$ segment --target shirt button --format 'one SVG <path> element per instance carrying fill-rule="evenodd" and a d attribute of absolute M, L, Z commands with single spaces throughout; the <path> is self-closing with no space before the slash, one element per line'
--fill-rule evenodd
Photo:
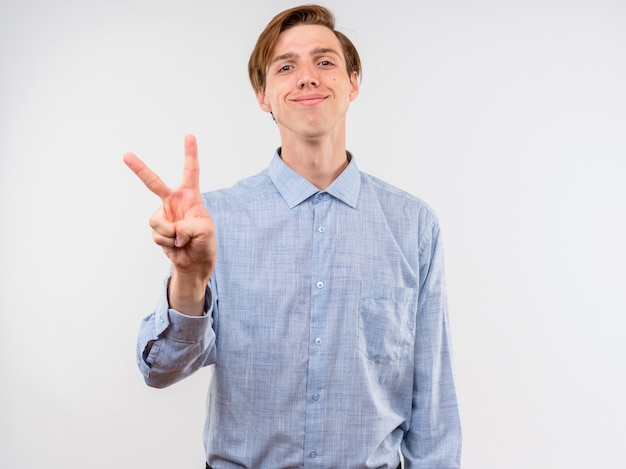
<path fill-rule="evenodd" d="M 315 197 L 315 203 L 319 203 L 323 201 L 325 198 L 325 193 L 318 193 Z"/>
<path fill-rule="evenodd" d="M 312 398 L 314 401 L 318 401 L 320 397 L 321 396 L 317 393 L 313 394 Z"/>
<path fill-rule="evenodd" d="M 318 281 L 316 285 L 318 289 L 320 289 L 324 287 L 324 283 L 322 281 Z"/>
<path fill-rule="evenodd" d="M 321 226 L 318 229 L 318 230 L 320 233 L 324 233 L 326 231 L 325 227 Z"/>
<path fill-rule="evenodd" d="M 320 338 L 316 338 L 314 342 L 317 346 L 321 345 L 322 340 Z"/>
<path fill-rule="evenodd" d="M 317 453 L 315 451 L 311 451 L 309 454 L 310 459 L 311 458 L 315 458 L 317 457 Z"/>

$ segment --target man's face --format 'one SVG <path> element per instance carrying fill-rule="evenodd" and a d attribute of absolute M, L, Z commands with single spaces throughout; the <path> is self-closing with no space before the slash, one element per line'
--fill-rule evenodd
<path fill-rule="evenodd" d="M 318 25 L 299 25 L 282 32 L 279 37 L 267 73 L 265 90 L 256 94 L 262 110 L 273 113 L 283 138 L 319 139 L 327 135 L 343 136 L 345 129 L 345 116 L 350 103 L 358 94 L 358 79 L 356 71 L 350 77 L 346 70 L 346 63 L 340 42 L 329 28 Z"/>

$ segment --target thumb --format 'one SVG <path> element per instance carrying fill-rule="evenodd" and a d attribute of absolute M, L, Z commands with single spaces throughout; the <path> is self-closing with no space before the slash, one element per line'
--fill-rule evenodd
<path fill-rule="evenodd" d="M 185 231 L 181 230 L 177 230 L 175 234 L 174 241 L 174 246 L 178 248 L 182 248 L 189 243 L 189 242 L 191 238 Z"/>

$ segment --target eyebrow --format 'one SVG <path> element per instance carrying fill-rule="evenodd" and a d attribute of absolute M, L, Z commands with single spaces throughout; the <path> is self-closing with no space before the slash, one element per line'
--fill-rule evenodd
<path fill-rule="evenodd" d="M 341 56 L 335 49 L 331 48 L 320 47 L 316 47 L 310 51 L 309 55 L 312 56 L 328 54 L 333 54 L 337 56 Z M 287 52 L 287 53 L 279 55 L 275 57 L 271 60 L 270 65 L 271 65 L 279 61 L 292 59 L 298 57 L 298 54 L 291 52 Z"/>

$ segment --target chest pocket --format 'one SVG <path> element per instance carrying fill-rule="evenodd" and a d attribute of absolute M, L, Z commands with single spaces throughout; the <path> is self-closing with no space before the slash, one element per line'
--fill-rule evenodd
<path fill-rule="evenodd" d="M 417 289 L 384 285 L 363 281 L 361 287 L 361 297 L 359 311 L 357 338 L 360 352 L 374 362 L 384 364 L 403 359 L 411 355 L 414 347 L 415 329 L 415 319 L 417 308 Z"/>

